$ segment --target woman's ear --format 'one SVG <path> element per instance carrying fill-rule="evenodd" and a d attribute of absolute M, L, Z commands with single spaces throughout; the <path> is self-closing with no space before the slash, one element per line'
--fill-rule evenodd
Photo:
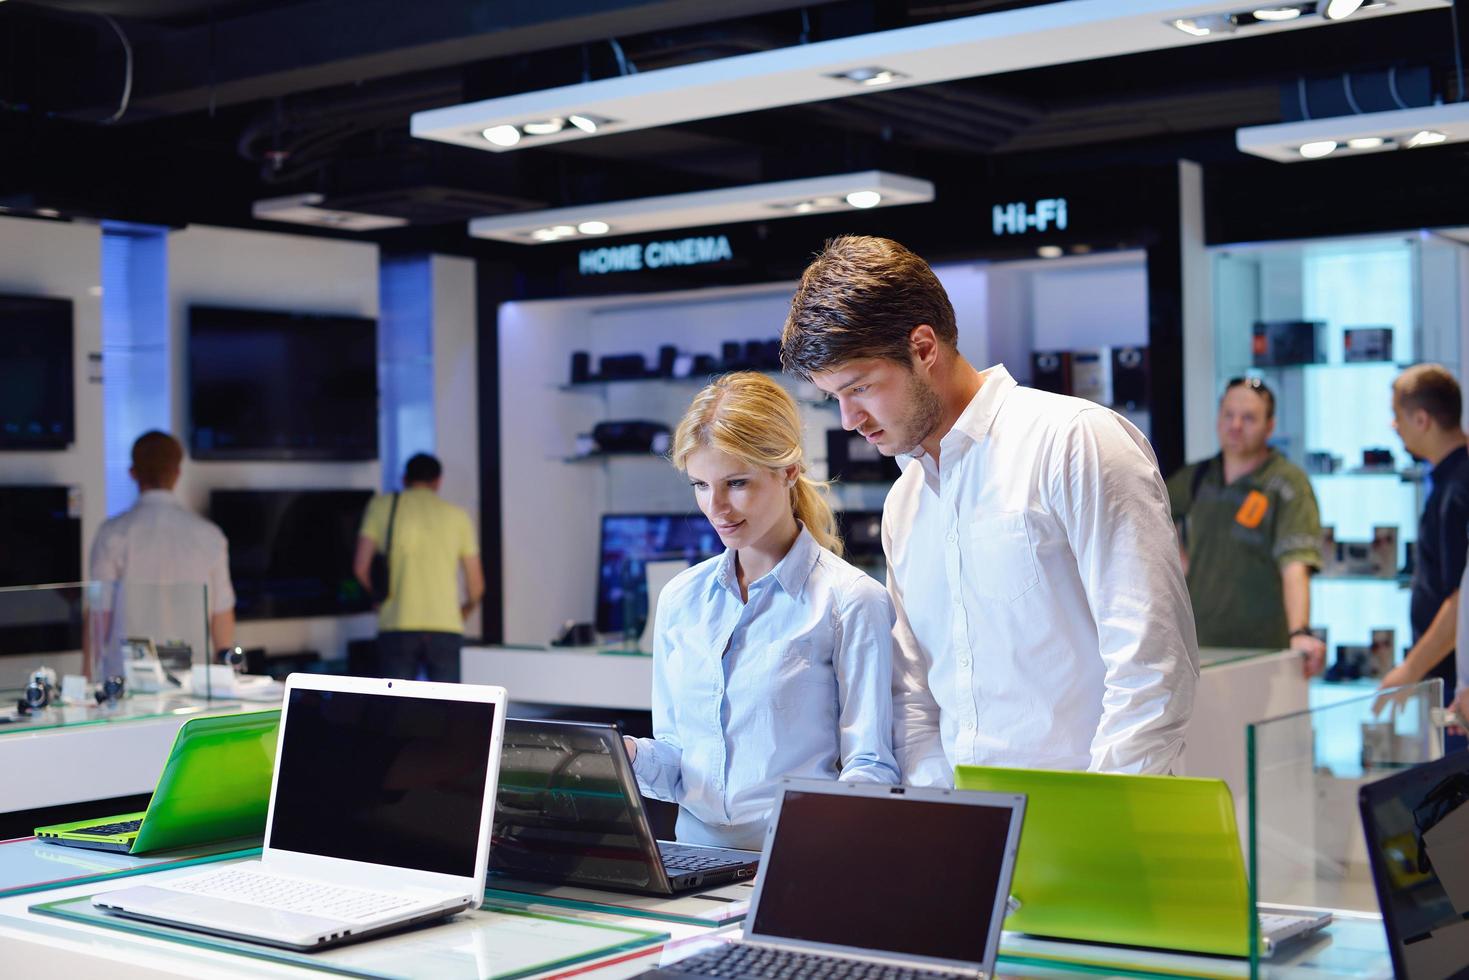
<path fill-rule="evenodd" d="M 801 471 L 799 464 L 791 464 L 784 469 L 784 477 L 787 488 L 794 487 L 800 475 Z"/>

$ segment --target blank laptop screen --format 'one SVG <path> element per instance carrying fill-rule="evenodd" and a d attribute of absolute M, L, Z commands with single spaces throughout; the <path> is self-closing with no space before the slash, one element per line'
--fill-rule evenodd
<path fill-rule="evenodd" d="M 495 708 L 494 704 L 359 693 L 293 689 L 286 713 L 269 846 L 277 849 L 465 877 L 472 877 L 481 825 Z"/>
<path fill-rule="evenodd" d="M 983 963 L 990 924 L 997 900 L 1012 810 L 1008 807 L 912 800 L 900 795 L 875 797 L 817 794 L 786 790 L 769 856 L 760 872 L 763 879 L 752 934 L 855 947 L 881 952 Z"/>

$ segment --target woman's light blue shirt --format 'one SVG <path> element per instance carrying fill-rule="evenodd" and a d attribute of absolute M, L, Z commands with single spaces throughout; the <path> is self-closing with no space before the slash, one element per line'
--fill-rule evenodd
<path fill-rule="evenodd" d="M 892 608 L 885 589 L 875 580 L 820 546 L 803 526 L 794 546 L 773 570 L 748 586 L 748 602 L 741 601 L 733 549 L 690 568 L 667 585 L 659 596 L 654 646 L 653 739 L 640 738 L 634 768 L 645 795 L 679 804 L 678 840 L 759 850 L 780 777 L 784 775 L 896 784 L 900 778 L 892 750 Z"/>

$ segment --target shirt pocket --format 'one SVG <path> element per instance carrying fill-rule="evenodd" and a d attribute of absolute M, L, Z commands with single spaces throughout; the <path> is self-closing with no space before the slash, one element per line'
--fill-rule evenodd
<path fill-rule="evenodd" d="M 976 593 L 983 598 L 1006 602 L 1019 598 L 1038 583 L 1038 573 L 1026 515 L 1022 512 L 1004 512 L 983 517 L 971 522 L 968 528 L 968 550 L 964 558 L 967 563 L 965 576 Z"/>
<path fill-rule="evenodd" d="M 776 649 L 777 683 L 782 686 L 790 684 L 812 683 L 822 679 L 820 665 L 813 646 L 809 641 L 792 641 Z"/>

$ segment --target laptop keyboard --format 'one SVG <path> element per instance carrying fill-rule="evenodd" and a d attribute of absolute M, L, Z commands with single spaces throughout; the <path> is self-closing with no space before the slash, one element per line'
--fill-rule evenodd
<path fill-rule="evenodd" d="M 95 835 L 101 836 L 131 833 L 139 830 L 142 822 L 142 818 L 132 820 L 91 826 L 73 829 L 72 833 Z"/>
<path fill-rule="evenodd" d="M 715 949 L 665 967 L 678 972 L 725 978 L 761 977 L 782 980 L 839 980 L 844 977 L 853 980 L 953 980 L 958 974 L 942 971 L 904 967 L 870 961 L 855 960 L 735 943 Z"/>
<path fill-rule="evenodd" d="M 724 854 L 712 854 L 697 848 L 690 848 L 659 842 L 659 850 L 666 869 L 681 871 L 702 871 L 718 868 L 737 866 L 743 862 Z"/>
<path fill-rule="evenodd" d="M 379 893 L 242 870 L 226 870 L 217 873 L 169 883 L 170 889 L 287 911 L 348 920 L 368 919 L 413 904 L 411 900 L 390 893 Z"/>

